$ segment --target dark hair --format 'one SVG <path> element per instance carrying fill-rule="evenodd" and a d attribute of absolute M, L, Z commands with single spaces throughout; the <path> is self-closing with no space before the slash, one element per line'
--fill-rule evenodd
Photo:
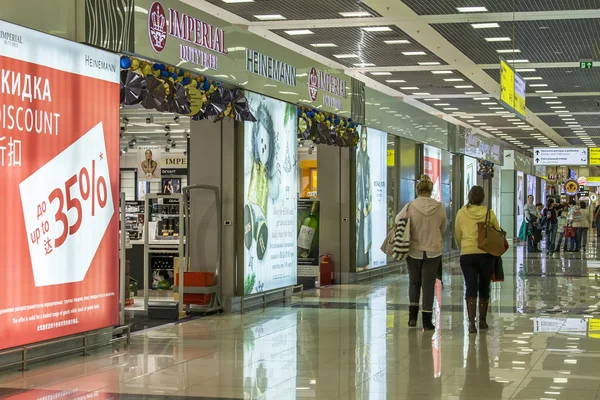
<path fill-rule="evenodd" d="M 571 200 L 568 204 L 572 206 L 575 206 L 577 204 L 575 200 Z"/>
<path fill-rule="evenodd" d="M 485 195 L 483 187 L 479 186 L 473 186 L 470 190 L 468 194 L 468 202 L 467 207 L 471 205 L 475 205 L 477 206 L 482 205 L 485 199 Z"/>
<path fill-rule="evenodd" d="M 580 202 L 580 206 L 582 209 L 586 209 L 587 207 L 587 202 L 583 200 L 581 201 Z"/>
<path fill-rule="evenodd" d="M 533 200 L 534 196 L 535 195 L 530 194 L 527 196 L 528 200 L 530 196 Z"/>
<path fill-rule="evenodd" d="M 555 202 L 556 201 L 552 198 L 549 198 L 547 201 L 547 207 L 550 208 Z"/>

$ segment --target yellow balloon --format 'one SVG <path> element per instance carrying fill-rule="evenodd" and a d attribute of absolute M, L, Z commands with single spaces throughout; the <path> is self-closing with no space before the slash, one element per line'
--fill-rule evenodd
<path fill-rule="evenodd" d="M 152 67 L 150 65 L 146 64 L 142 69 L 142 74 L 143 76 L 147 76 L 147 75 L 152 73 Z"/>
<path fill-rule="evenodd" d="M 152 71 L 152 73 L 155 77 L 159 77 L 160 76 L 160 72 L 162 71 L 158 70 L 154 70 L 156 71 Z"/>
<path fill-rule="evenodd" d="M 190 81 L 190 85 L 195 88 L 196 88 L 197 84 L 197 82 L 195 79 Z"/>
<path fill-rule="evenodd" d="M 136 71 L 140 66 L 140 64 L 138 60 L 134 59 L 132 62 L 131 66 L 131 70 L 134 71 Z"/>

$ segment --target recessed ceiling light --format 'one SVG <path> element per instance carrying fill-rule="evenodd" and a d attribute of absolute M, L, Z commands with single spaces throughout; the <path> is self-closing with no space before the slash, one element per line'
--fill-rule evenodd
<path fill-rule="evenodd" d="M 413 51 L 411 52 L 402 52 L 403 55 L 409 56 L 426 55 L 426 53 L 421 51 Z"/>
<path fill-rule="evenodd" d="M 506 121 L 513 122 L 519 122 L 522 120 L 518 119 L 509 119 Z"/>
<path fill-rule="evenodd" d="M 356 58 L 360 57 L 356 54 L 349 53 L 347 54 L 335 54 L 333 55 L 334 57 L 339 59 L 352 58 Z"/>
<path fill-rule="evenodd" d="M 483 126 L 484 126 L 488 123 L 482 122 L 484 123 L 474 123 L 474 125 Z"/>
<path fill-rule="evenodd" d="M 404 83 L 407 81 L 399 79 L 395 79 L 393 80 L 386 80 L 387 83 Z"/>
<path fill-rule="evenodd" d="M 417 90 L 420 88 L 416 87 L 402 87 L 399 89 L 406 90 Z"/>
<path fill-rule="evenodd" d="M 497 111 L 496 114 L 508 114 L 511 112 L 507 111 Z"/>
<path fill-rule="evenodd" d="M 301 29 L 299 30 L 290 30 L 284 31 L 286 34 L 294 36 L 297 35 L 304 35 L 313 34 L 315 33 L 307 29 Z"/>
<path fill-rule="evenodd" d="M 483 94 L 482 92 L 478 91 L 476 92 L 465 92 L 466 95 L 476 95 Z"/>
<path fill-rule="evenodd" d="M 531 131 L 536 129 L 534 128 L 528 127 L 526 128 L 522 128 L 522 130 L 527 131 Z"/>
<path fill-rule="evenodd" d="M 553 109 L 563 109 L 567 107 L 564 106 L 553 106 L 549 108 Z"/>
<path fill-rule="evenodd" d="M 339 12 L 340 15 L 347 18 L 358 17 L 368 17 L 372 15 L 368 12 L 364 11 L 356 11 L 354 12 Z"/>
<path fill-rule="evenodd" d="M 517 68 L 516 71 L 517 72 L 536 72 L 536 69 L 532 68 L 520 68 L 522 69 Z"/>
<path fill-rule="evenodd" d="M 522 51 L 518 49 L 498 49 L 497 52 L 498 53 L 502 54 L 511 53 L 519 53 Z"/>
<path fill-rule="evenodd" d="M 432 74 L 451 74 L 454 72 L 450 70 L 437 70 L 435 71 L 431 71 Z"/>
<path fill-rule="evenodd" d="M 489 38 L 485 38 L 486 41 L 491 42 L 500 42 L 511 41 L 510 37 L 491 37 Z"/>
<path fill-rule="evenodd" d="M 553 93 L 553 91 L 551 90 L 537 90 L 536 93 Z"/>
<path fill-rule="evenodd" d="M 506 118 L 510 118 L 514 117 L 514 114 L 510 113 L 509 115 L 504 115 L 501 117 Z"/>
<path fill-rule="evenodd" d="M 555 96 L 543 96 L 540 98 L 545 99 L 556 99 L 559 97 Z"/>
<path fill-rule="evenodd" d="M 310 45 L 313 47 L 320 48 L 337 47 L 337 45 L 333 43 L 315 43 Z"/>
<path fill-rule="evenodd" d="M 410 44 L 410 41 L 405 39 L 399 39 L 397 40 L 384 40 L 384 43 L 387 44 Z"/>
<path fill-rule="evenodd" d="M 468 7 L 459 7 L 455 8 L 460 12 L 462 13 L 477 12 L 486 12 L 488 11 L 486 7 L 478 6 L 472 6 Z"/>
<path fill-rule="evenodd" d="M 444 81 L 449 82 L 460 82 L 465 81 L 461 78 L 446 78 L 448 79 L 444 79 Z"/>
<path fill-rule="evenodd" d="M 564 110 L 559 110 L 555 111 L 555 113 L 567 113 L 570 111 Z"/>
<path fill-rule="evenodd" d="M 254 17 L 258 19 L 263 21 L 274 20 L 285 20 L 286 18 L 281 15 L 277 14 L 273 14 L 269 15 L 254 15 Z"/>
<path fill-rule="evenodd" d="M 476 29 L 483 29 L 494 28 L 498 28 L 500 27 L 498 23 L 474 23 L 476 24 L 471 24 L 472 27 Z"/>
<path fill-rule="evenodd" d="M 370 72 L 371 75 L 383 76 L 388 75 L 392 75 L 392 73 L 390 72 L 385 72 L 383 71 L 379 72 L 375 71 L 377 72 Z"/>
<path fill-rule="evenodd" d="M 428 99 L 422 99 L 425 101 L 440 101 L 440 98 L 430 98 Z"/>
<path fill-rule="evenodd" d="M 565 114 L 558 116 L 562 118 L 567 117 L 572 117 L 572 115 L 570 114 L 566 115 L 568 114 Z"/>
<path fill-rule="evenodd" d="M 487 97 L 476 97 L 478 98 L 473 98 L 473 100 L 488 100 L 491 98 Z"/>
<path fill-rule="evenodd" d="M 524 77 L 523 79 L 527 81 L 532 80 L 543 80 L 543 78 L 541 77 Z"/>
<path fill-rule="evenodd" d="M 434 103 L 434 106 L 448 106 L 451 104 L 447 103 Z"/>
<path fill-rule="evenodd" d="M 443 110 L 451 111 L 454 110 L 460 110 L 457 108 L 443 108 Z"/>
<path fill-rule="evenodd" d="M 239 3 L 254 2 L 254 0 L 221 0 L 225 3 Z"/>
<path fill-rule="evenodd" d="M 548 84 L 529 84 L 529 87 L 548 87 Z"/>
<path fill-rule="evenodd" d="M 420 92 L 414 92 L 416 93 L 412 93 L 412 95 L 419 96 L 427 96 L 431 95 L 430 93 Z"/>
<path fill-rule="evenodd" d="M 459 86 L 455 86 L 455 88 L 460 89 L 464 89 L 473 88 L 473 86 L 471 85 L 457 85 Z"/>
<path fill-rule="evenodd" d="M 573 118 L 562 118 L 563 121 L 574 121 L 577 119 Z"/>
<path fill-rule="evenodd" d="M 480 122 L 480 120 L 479 120 L 473 119 L 475 120 L 469 120 L 466 122 L 472 123 L 476 122 Z"/>
<path fill-rule="evenodd" d="M 354 63 L 353 66 L 358 67 L 372 67 L 376 65 L 372 63 L 371 63 Z"/>
<path fill-rule="evenodd" d="M 513 122 L 513 125 L 526 125 L 526 123 L 524 122 Z"/>
<path fill-rule="evenodd" d="M 527 59 L 510 59 L 505 61 L 508 63 L 529 63 L 529 60 Z"/>
<path fill-rule="evenodd" d="M 498 103 L 494 102 L 485 102 L 480 104 L 484 105 L 495 105 Z"/>
<path fill-rule="evenodd" d="M 438 62 L 419 62 L 418 64 L 421 66 L 427 66 L 442 65 Z"/>
<path fill-rule="evenodd" d="M 371 27 L 363 27 L 362 30 L 369 32 L 381 32 L 392 31 L 392 29 L 388 26 L 375 26 Z"/>
<path fill-rule="evenodd" d="M 562 102 L 560 101 L 550 101 L 548 102 L 545 103 L 549 105 L 554 104 L 562 104 Z"/>
<path fill-rule="evenodd" d="M 501 107 L 489 107 L 490 110 L 503 110 L 503 108 Z"/>

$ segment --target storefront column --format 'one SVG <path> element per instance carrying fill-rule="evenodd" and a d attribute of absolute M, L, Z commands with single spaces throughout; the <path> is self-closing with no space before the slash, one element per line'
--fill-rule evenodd
<path fill-rule="evenodd" d="M 319 171 L 319 197 L 321 205 L 320 237 L 319 246 L 321 254 L 331 253 L 334 264 L 334 283 L 353 283 L 356 279 L 355 272 L 356 237 L 355 232 L 355 213 L 350 212 L 355 209 L 355 155 L 350 149 L 331 146 L 319 146 L 317 160 Z"/>
<path fill-rule="evenodd" d="M 501 172 L 502 175 L 501 180 L 502 184 L 501 189 L 501 208 L 500 225 L 506 232 L 508 238 L 515 238 L 518 234 L 516 224 L 516 217 L 517 213 L 515 212 L 516 200 L 517 197 L 515 183 L 515 170 L 507 170 L 503 169 Z"/>

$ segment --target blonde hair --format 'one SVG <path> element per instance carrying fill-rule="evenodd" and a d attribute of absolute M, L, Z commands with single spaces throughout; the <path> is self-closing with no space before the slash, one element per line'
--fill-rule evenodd
<path fill-rule="evenodd" d="M 428 175 L 421 175 L 421 177 L 417 184 L 416 188 L 416 192 L 418 196 L 425 195 L 431 195 L 433 190 L 433 183 L 431 179 Z"/>

